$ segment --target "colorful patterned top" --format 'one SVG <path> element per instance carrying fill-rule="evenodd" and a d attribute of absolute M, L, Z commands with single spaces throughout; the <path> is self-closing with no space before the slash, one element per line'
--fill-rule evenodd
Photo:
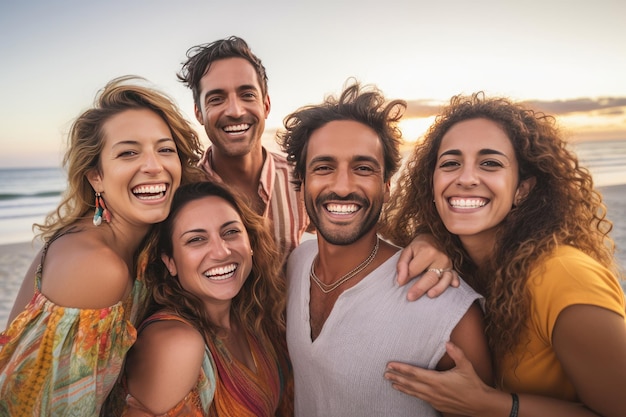
<path fill-rule="evenodd" d="M 136 339 L 136 331 L 131 322 L 136 318 L 138 313 L 134 306 L 142 305 L 147 295 L 143 282 L 136 280 L 131 293 L 127 299 L 107 308 L 87 309 L 64 307 L 54 304 L 41 293 L 41 271 L 46 252 L 51 240 L 45 245 L 35 279 L 35 294 L 22 313 L 16 317 L 5 331 L 0 334 L 0 416 L 62 416 L 66 415 L 97 416 L 104 401 L 112 388 L 120 373 L 125 355 Z"/>
<path fill-rule="evenodd" d="M 188 416 L 192 417 L 219 416 L 258 417 L 280 415 L 292 415 L 290 397 L 283 399 L 287 383 L 290 379 L 291 372 L 287 358 L 278 359 L 268 353 L 268 349 L 263 348 L 259 340 L 249 333 L 248 340 L 253 358 L 257 368 L 256 373 L 231 356 L 225 345 L 218 340 L 211 340 L 208 344 L 198 382 L 193 390 L 182 400 L 169 411 L 158 416 L 149 412 L 140 402 L 129 394 L 126 400 L 128 409 L 141 410 L 146 417 L 177 417 Z M 147 322 L 162 320 L 177 320 L 185 323 L 187 321 L 171 313 L 159 312 L 149 318 Z"/>

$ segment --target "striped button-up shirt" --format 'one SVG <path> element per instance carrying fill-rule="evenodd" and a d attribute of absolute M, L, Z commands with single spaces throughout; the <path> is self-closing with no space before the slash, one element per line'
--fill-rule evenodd
<path fill-rule="evenodd" d="M 265 205 L 263 216 L 270 220 L 274 233 L 275 238 L 283 263 L 291 252 L 299 243 L 309 223 L 301 193 L 296 191 L 290 182 L 291 176 L 291 168 L 286 159 L 283 155 L 268 151 L 263 147 L 264 159 L 258 190 L 258 195 Z M 210 162 L 212 149 L 210 146 L 200 162 L 200 166 L 207 174 L 210 180 L 223 183 L 220 177 L 213 169 Z"/>

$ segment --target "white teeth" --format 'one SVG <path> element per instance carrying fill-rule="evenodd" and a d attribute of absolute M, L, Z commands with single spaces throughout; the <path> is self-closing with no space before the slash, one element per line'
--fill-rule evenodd
<path fill-rule="evenodd" d="M 237 268 L 237 264 L 231 264 L 226 266 L 213 268 L 208 270 L 204 273 L 205 277 L 214 280 L 223 280 L 231 277 L 234 273 Z"/>
<path fill-rule="evenodd" d="M 483 199 L 465 199 L 455 198 L 449 200 L 452 207 L 457 208 L 477 208 L 482 207 L 487 204 L 487 200 Z"/>
<path fill-rule="evenodd" d="M 327 204 L 326 209 L 330 212 L 336 214 L 350 214 L 357 211 L 358 210 L 358 206 L 354 204 Z"/>
<path fill-rule="evenodd" d="M 162 193 L 166 191 L 166 185 L 164 184 L 157 184 L 153 185 L 144 185 L 136 187 L 131 191 L 135 194 L 158 194 Z"/>
<path fill-rule="evenodd" d="M 239 124 L 237 125 L 225 126 L 223 129 L 224 131 L 229 132 L 239 132 L 247 130 L 250 126 L 249 124 Z"/>

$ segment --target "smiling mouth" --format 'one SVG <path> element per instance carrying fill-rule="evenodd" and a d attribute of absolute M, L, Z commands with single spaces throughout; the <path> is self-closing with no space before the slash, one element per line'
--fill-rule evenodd
<path fill-rule="evenodd" d="M 232 277 L 237 269 L 237 265 L 233 263 L 233 264 L 228 265 L 220 267 L 212 268 L 204 272 L 204 276 L 212 280 L 216 281 L 220 281 L 225 280 Z"/>
<path fill-rule="evenodd" d="M 242 124 L 232 125 L 226 126 L 222 128 L 223 131 L 229 134 L 238 134 L 245 133 L 251 126 L 250 124 L 246 123 L 240 123 Z"/>
<path fill-rule="evenodd" d="M 132 193 L 137 197 L 142 200 L 154 200 L 159 199 L 164 197 L 167 189 L 167 184 L 154 184 L 152 185 L 141 185 L 136 187 L 132 189 Z"/>
<path fill-rule="evenodd" d="M 485 206 L 489 201 L 488 199 L 478 198 L 466 198 L 468 199 L 460 198 L 449 198 L 449 203 L 453 208 L 466 209 L 470 209 L 479 208 Z"/>
<path fill-rule="evenodd" d="M 342 215 L 347 215 L 352 214 L 359 210 L 359 206 L 355 204 L 344 204 L 330 203 L 325 205 L 325 209 L 329 212 L 333 214 Z"/>

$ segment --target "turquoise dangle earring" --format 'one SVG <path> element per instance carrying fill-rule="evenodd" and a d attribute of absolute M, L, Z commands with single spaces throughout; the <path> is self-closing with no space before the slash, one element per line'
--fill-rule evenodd
<path fill-rule="evenodd" d="M 96 192 L 95 203 L 96 208 L 95 209 L 95 213 L 93 218 L 93 222 L 94 226 L 98 226 L 101 224 L 102 220 L 102 214 L 103 210 L 100 206 L 99 204 L 100 194 L 99 192 Z"/>
<path fill-rule="evenodd" d="M 109 224 L 111 220 L 111 216 L 105 205 L 104 201 L 101 196 L 102 193 L 96 192 L 95 204 L 96 208 L 95 209 L 95 213 L 93 219 L 93 224 L 98 227 L 102 222 L 102 217 Z"/>

